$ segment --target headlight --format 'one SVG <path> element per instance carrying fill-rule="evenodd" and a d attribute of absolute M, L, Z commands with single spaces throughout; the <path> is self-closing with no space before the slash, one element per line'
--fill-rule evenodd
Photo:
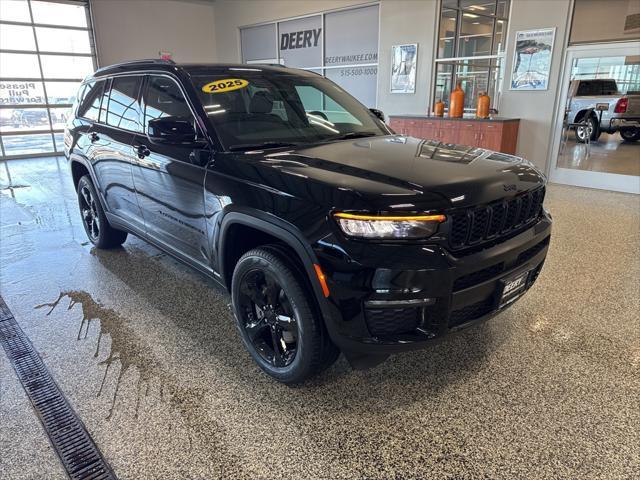
<path fill-rule="evenodd" d="M 354 214 L 338 212 L 334 216 L 343 232 L 347 235 L 353 237 L 373 239 L 415 239 L 426 238 L 432 235 L 436 232 L 438 225 L 446 219 L 445 215 L 422 215 L 400 216 L 383 216 Z"/>

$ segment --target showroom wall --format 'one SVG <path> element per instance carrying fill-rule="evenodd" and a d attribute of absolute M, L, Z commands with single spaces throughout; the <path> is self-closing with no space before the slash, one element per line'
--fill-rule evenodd
<path fill-rule="evenodd" d="M 512 0 L 512 11 L 510 20 L 506 54 L 505 78 L 499 112 L 501 116 L 521 118 L 518 139 L 517 154 L 529 159 L 542 169 L 546 169 L 555 108 L 562 68 L 563 56 L 567 31 L 567 20 L 570 14 L 571 0 Z M 545 91 L 510 91 L 508 81 L 512 66 L 515 46 L 516 31 L 555 27 L 556 31 L 549 80 L 549 88 Z M 548 11 L 552 5 L 553 15 Z"/>
<path fill-rule="evenodd" d="M 433 57 L 434 29 L 437 13 L 437 0 L 381 0 L 380 5 L 379 56 L 378 77 L 378 107 L 388 114 L 399 113 L 424 113 L 427 104 L 432 80 L 431 76 Z M 342 1 L 336 0 L 216 0 L 215 5 L 216 27 L 216 46 L 219 61 L 237 62 L 241 58 L 238 28 L 252 24 L 321 12 L 333 9 L 366 4 L 370 2 L 346 0 Z M 391 47 L 403 43 L 418 43 L 417 94 L 407 95 L 393 95 L 389 92 Z"/>
<path fill-rule="evenodd" d="M 212 0 L 155 0 L 151 2 L 144 0 L 91 0 L 91 4 L 97 48 L 98 65 L 102 66 L 133 59 L 150 58 L 159 58 L 159 51 L 171 52 L 175 61 L 182 62 L 216 62 L 215 40 L 214 4 Z"/>

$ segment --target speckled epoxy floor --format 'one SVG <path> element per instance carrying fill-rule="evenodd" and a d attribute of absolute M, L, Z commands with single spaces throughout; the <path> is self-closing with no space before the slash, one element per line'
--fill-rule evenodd
<path fill-rule="evenodd" d="M 556 219 L 549 258 L 536 286 L 513 307 L 490 321 L 423 351 L 396 356 L 374 370 L 354 373 L 343 360 L 301 389 L 281 386 L 262 374 L 242 348 L 227 308 L 228 297 L 210 282 L 137 239 L 129 239 L 121 251 L 99 252 L 86 243 L 64 159 L 0 162 L 0 289 L 3 296 L 120 479 L 175 478 L 399 479 L 420 478 L 637 478 L 640 464 L 640 197 L 551 185 L 546 203 Z M 4 354 L 0 351 L 0 476 L 4 479 L 66 478 Z"/>

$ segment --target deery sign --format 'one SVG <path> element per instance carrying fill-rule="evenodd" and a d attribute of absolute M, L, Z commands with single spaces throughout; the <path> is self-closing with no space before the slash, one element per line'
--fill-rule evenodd
<path fill-rule="evenodd" d="M 280 50 L 309 48 L 318 46 L 318 43 L 322 28 L 312 29 L 288 33 L 284 33 L 281 35 Z"/>

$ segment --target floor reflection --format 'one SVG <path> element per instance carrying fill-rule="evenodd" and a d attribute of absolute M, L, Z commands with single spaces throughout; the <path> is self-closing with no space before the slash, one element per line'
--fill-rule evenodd
<path fill-rule="evenodd" d="M 566 133 L 566 143 L 561 145 L 557 163 L 557 167 L 627 175 L 640 176 L 640 142 L 628 142 L 623 140 L 619 133 L 612 134 L 602 133 L 597 141 L 590 143 L 590 151 L 586 144 L 576 142 L 573 131 Z"/>

